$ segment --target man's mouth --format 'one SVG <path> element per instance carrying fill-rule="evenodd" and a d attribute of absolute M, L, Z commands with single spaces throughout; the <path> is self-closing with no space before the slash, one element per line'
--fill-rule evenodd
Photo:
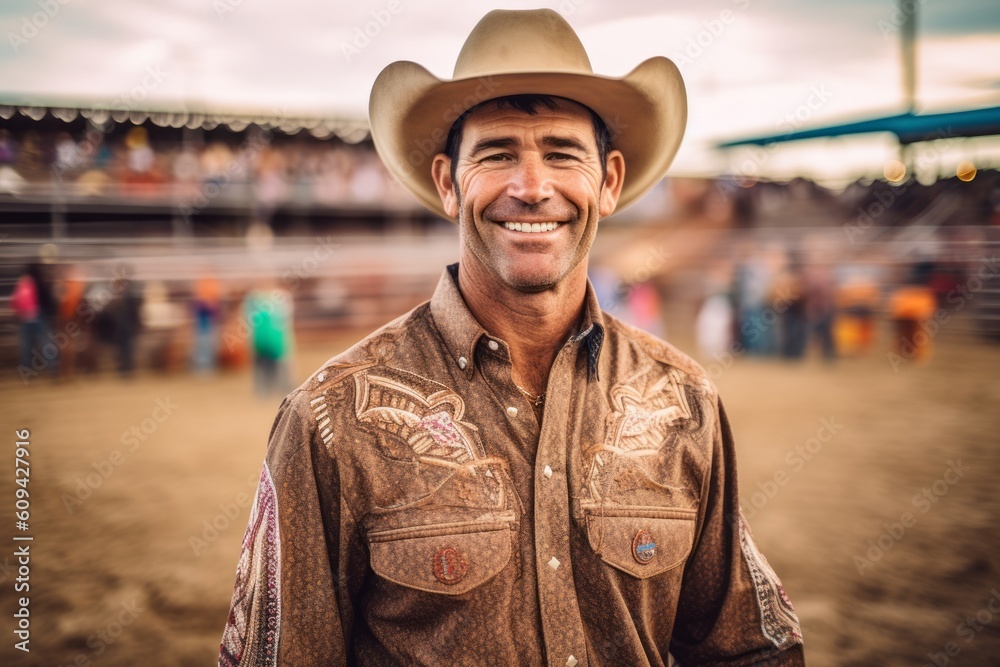
<path fill-rule="evenodd" d="M 506 229 L 517 232 L 528 233 L 539 233 L 552 231 L 564 223 L 554 222 L 505 222 L 501 223 Z"/>

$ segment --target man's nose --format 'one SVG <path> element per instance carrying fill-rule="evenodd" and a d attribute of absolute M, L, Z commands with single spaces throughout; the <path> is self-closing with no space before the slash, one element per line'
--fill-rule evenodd
<path fill-rule="evenodd" d="M 515 198 L 529 205 L 537 204 L 553 196 L 554 192 L 553 184 L 542 161 L 541 157 L 531 152 L 522 156 L 511 176 L 507 191 L 508 196 Z"/>

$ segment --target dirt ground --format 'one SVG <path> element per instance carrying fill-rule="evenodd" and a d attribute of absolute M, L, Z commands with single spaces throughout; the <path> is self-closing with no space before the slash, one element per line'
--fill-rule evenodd
<path fill-rule="evenodd" d="M 988 610 L 1000 608 L 1000 493 L 996 492 L 1000 473 L 1000 348 L 968 340 L 941 340 L 930 364 L 893 369 L 883 353 L 830 366 L 812 360 L 802 365 L 744 358 L 711 366 L 737 436 L 743 503 L 758 542 L 783 580 L 802 620 L 810 666 L 1000 665 L 1000 616 Z M 67 382 L 1 383 L 2 425 L 8 451 L 0 463 L 0 493 L 9 522 L 2 535 L 30 534 L 30 655 L 13 649 L 16 561 L 9 546 L 0 551 L 0 607 L 4 621 L 0 665 L 214 665 L 229 602 L 238 552 L 277 400 L 253 397 L 248 373 L 212 377 L 143 375 L 128 381 L 111 376 Z M 13 528 L 15 429 L 30 428 L 31 516 L 28 533 Z M 300 378 L 348 342 L 342 337 L 303 350 L 297 362 Z"/>

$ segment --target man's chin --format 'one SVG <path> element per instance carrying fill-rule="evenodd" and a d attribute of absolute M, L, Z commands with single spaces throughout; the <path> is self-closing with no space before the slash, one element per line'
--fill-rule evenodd
<path fill-rule="evenodd" d="M 510 287 L 519 291 L 533 293 L 544 291 L 555 287 L 565 275 L 554 269 L 538 267 L 508 267 L 508 269 L 501 272 L 501 279 Z"/>
<path fill-rule="evenodd" d="M 559 283 L 555 280 L 529 279 L 519 279 L 508 282 L 509 286 L 518 291 L 523 293 L 530 294 L 540 293 L 552 289 Z"/>

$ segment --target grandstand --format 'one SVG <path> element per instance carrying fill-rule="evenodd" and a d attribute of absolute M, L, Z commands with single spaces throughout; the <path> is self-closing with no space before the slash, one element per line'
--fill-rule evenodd
<path fill-rule="evenodd" d="M 426 211 L 394 182 L 375 155 L 364 121 L 151 111 L 0 106 L 0 219 L 3 307 L 24 264 L 35 259 L 76 268 L 92 286 L 107 283 L 117 266 L 126 266 L 140 284 L 155 283 L 172 303 L 185 303 L 196 275 L 210 270 L 224 285 L 231 309 L 263 277 L 294 282 L 298 330 L 306 337 L 336 328 L 366 328 L 384 322 L 428 297 L 443 265 L 458 257 L 454 226 Z M 604 223 L 592 262 L 614 271 L 624 294 L 635 282 L 652 281 L 663 298 L 674 331 L 687 331 L 704 294 L 705 269 L 723 259 L 732 261 L 749 241 L 757 247 L 809 248 L 847 266 L 861 256 L 881 264 L 879 289 L 887 293 L 902 279 L 899 267 L 945 248 L 956 272 L 997 243 L 998 173 L 987 169 L 971 180 L 952 177 L 926 186 L 918 182 L 858 181 L 837 192 L 800 178 L 783 184 L 735 177 L 666 179 L 629 211 Z M 949 329 L 953 332 L 979 330 L 995 337 L 1000 326 L 1000 305 L 993 300 L 994 280 L 975 303 L 973 320 Z M 17 328 L 8 310 L 0 326 L 0 357 L 14 358 Z M 146 328 L 183 327 L 184 309 L 167 323 L 151 321 Z"/>

